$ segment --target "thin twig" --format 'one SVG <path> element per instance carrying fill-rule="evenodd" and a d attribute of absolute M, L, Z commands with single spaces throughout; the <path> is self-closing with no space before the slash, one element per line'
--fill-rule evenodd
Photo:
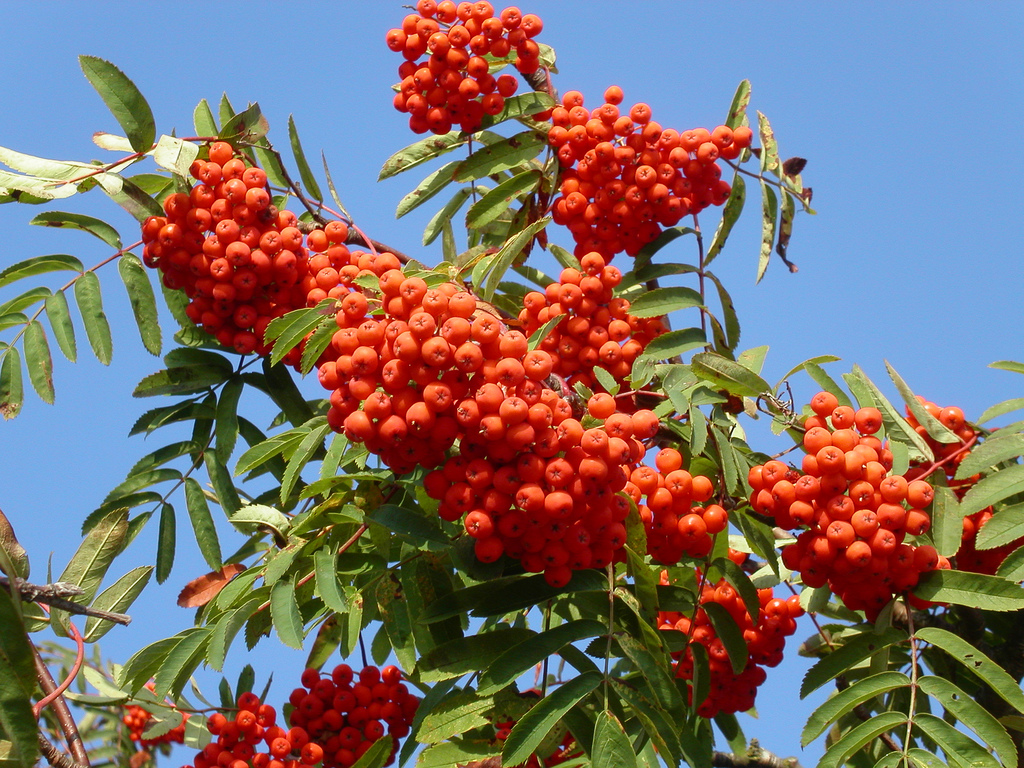
<path fill-rule="evenodd" d="M 14 587 L 25 601 L 40 603 L 72 613 L 103 619 L 123 625 L 128 625 L 131 621 L 131 617 L 125 614 L 118 613 L 91 608 L 71 601 L 65 598 L 83 594 L 83 590 L 76 585 L 65 582 L 59 582 L 43 585 L 32 584 L 20 578 L 14 578 Z M 4 576 L 0 576 L 0 587 L 10 587 L 10 580 Z"/>
<path fill-rule="evenodd" d="M 89 758 L 77 726 L 64 697 L 60 695 L 52 703 L 52 707 L 68 746 L 71 754 L 71 765 L 63 764 L 58 768 L 88 768 L 90 764 Z M 57 690 L 57 685 L 45 664 L 36 646 L 31 643 L 38 682 L 45 693 L 49 694 Z M 58 765 L 51 760 L 52 765 Z"/>

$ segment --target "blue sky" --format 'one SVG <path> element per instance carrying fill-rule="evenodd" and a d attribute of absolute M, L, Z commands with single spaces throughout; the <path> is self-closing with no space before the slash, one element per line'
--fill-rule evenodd
<path fill-rule="evenodd" d="M 1022 395 L 1024 379 L 985 367 L 997 359 L 1024 359 L 1021 188 L 1024 105 L 1020 87 L 1024 14 L 1019 3 L 855 3 L 545 2 L 520 6 L 544 18 L 543 40 L 558 51 L 557 89 L 580 89 L 592 105 L 613 82 L 624 89 L 627 103 L 646 101 L 660 124 L 680 130 L 722 122 L 737 82 L 747 77 L 753 85 L 752 107 L 770 116 L 783 155 L 808 158 L 804 181 L 813 187 L 816 216 L 799 215 L 789 254 L 801 271 L 791 276 L 777 260 L 755 287 L 760 216 L 751 209 L 715 266 L 739 307 L 743 348 L 770 345 L 764 376 L 773 382 L 801 360 L 827 352 L 843 359 L 829 367 L 835 376 L 858 364 L 894 398 L 883 361 L 892 362 L 914 390 L 943 405 L 959 404 L 971 419 L 994 402 Z M 341 197 L 361 227 L 376 238 L 430 263 L 439 260 L 439 248 L 419 245 L 431 205 L 396 222 L 393 206 L 430 168 L 376 184 L 378 168 L 390 154 L 414 139 L 390 104 L 399 58 L 384 47 L 384 33 L 407 13 L 396 3 L 65 3 L 49 6 L 15 4 L 5 9 L 7 76 L 0 79 L 0 146 L 58 159 L 113 159 L 90 142 L 94 130 L 117 131 L 117 125 L 78 70 L 78 54 L 97 55 L 119 64 L 148 98 L 161 133 L 191 134 L 191 112 L 201 97 L 216 102 L 225 90 L 237 107 L 257 100 L 271 123 L 270 139 L 284 149 L 288 114 L 293 114 L 308 156 L 325 152 Z M 114 334 L 114 361 L 108 368 L 91 360 L 81 337 L 79 363 L 55 362 L 57 403 L 48 407 L 29 394 L 21 417 L 0 426 L 0 453 L 5 461 L 0 503 L 33 558 L 34 576 L 42 581 L 49 552 L 58 573 L 78 543 L 78 523 L 161 437 L 125 439 L 136 417 L 155 403 L 130 399 L 135 382 L 161 365 L 141 348 L 117 275 L 109 268 L 100 274 Z M 807 708 L 794 700 L 806 663 L 794 655 L 796 639 L 760 694 L 761 722 L 744 726 L 769 749 L 814 764 L 820 745 L 800 753 L 797 730 Z M 171 580 L 142 597 L 132 628 L 110 632 L 102 646 L 114 659 L 190 623 L 191 612 L 169 607 L 182 584 L 204 568 L 185 538 Z M 86 235 L 26 227 L 39 208 L 0 207 L 5 243 L 0 266 L 43 253 L 73 253 L 90 265 L 110 254 Z M 303 659 L 268 639 L 250 657 L 276 671 L 275 699 L 284 699 Z M 136 239 L 132 222 L 104 198 L 88 196 L 54 206 L 107 218 L 121 228 L 126 243 Z M 116 567 L 122 572 L 152 556 L 153 536 L 147 531 Z M 693 259 L 692 242 L 679 240 L 662 254 L 673 260 Z M 800 402 L 816 390 L 806 376 L 791 381 Z M 717 215 L 709 210 L 700 223 L 713 232 Z M 766 439 L 756 446 L 769 452 L 786 446 Z"/>

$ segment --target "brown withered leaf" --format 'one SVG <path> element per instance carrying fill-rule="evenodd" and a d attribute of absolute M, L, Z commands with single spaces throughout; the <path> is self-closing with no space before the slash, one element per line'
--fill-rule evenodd
<path fill-rule="evenodd" d="M 806 158 L 796 157 L 792 157 L 783 162 L 782 167 L 784 175 L 792 177 L 800 174 L 806 166 L 807 162 Z"/>
<path fill-rule="evenodd" d="M 186 608 L 200 607 L 211 601 L 227 584 L 235 576 L 247 568 L 242 564 L 233 563 L 224 565 L 219 571 L 210 572 L 190 581 L 179 594 L 177 601 L 178 606 Z"/>
<path fill-rule="evenodd" d="M 147 765 L 152 765 L 153 761 L 153 756 L 147 751 L 141 750 L 134 753 L 131 757 L 129 761 L 130 768 L 142 768 Z"/>

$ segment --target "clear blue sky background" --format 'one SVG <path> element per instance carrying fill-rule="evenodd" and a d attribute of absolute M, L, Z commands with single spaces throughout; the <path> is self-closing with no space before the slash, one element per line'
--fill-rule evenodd
<path fill-rule="evenodd" d="M 916 391 L 944 405 L 959 404 L 972 419 L 990 404 L 1023 394 L 1024 378 L 985 367 L 998 359 L 1024 359 L 1022 295 L 1022 55 L 1024 13 L 1019 3 L 862 3 L 546 2 L 520 6 L 544 18 L 543 40 L 559 52 L 558 90 L 581 89 L 592 106 L 609 83 L 623 87 L 627 103 L 646 101 L 665 128 L 713 127 L 723 120 L 737 82 L 748 77 L 754 86 L 751 105 L 771 118 L 783 156 L 805 156 L 818 216 L 799 215 L 790 254 L 801 270 L 793 276 L 777 260 L 755 288 L 760 215 L 752 209 L 715 266 L 739 308 L 744 347 L 771 346 L 764 373 L 772 382 L 806 357 L 839 354 L 834 376 L 858 363 L 895 398 L 882 361 L 889 360 Z M 399 58 L 384 48 L 384 33 L 407 13 L 396 3 L 100 3 L 8 4 L 5 11 L 7 69 L 0 81 L 0 145 L 51 158 L 112 160 L 90 142 L 93 131 L 119 129 L 78 69 L 77 54 L 99 55 L 120 65 L 150 100 L 160 133 L 192 134 L 191 111 L 202 97 L 215 103 L 226 90 L 237 108 L 258 100 L 271 124 L 270 140 L 287 147 L 286 117 L 293 113 L 309 157 L 325 151 L 341 196 L 361 227 L 374 237 L 430 263 L 439 260 L 439 248 L 421 249 L 420 237 L 428 212 L 394 221 L 394 205 L 427 171 L 374 183 L 385 158 L 414 139 L 390 104 Z M 139 343 L 117 275 L 110 267 L 101 273 L 116 351 L 109 369 L 91 359 L 80 327 L 80 363 L 56 360 L 57 405 L 47 407 L 30 393 L 21 417 L 0 426 L 0 504 L 33 557 L 35 579 L 43 580 L 49 555 L 58 574 L 79 542 L 78 525 L 140 456 L 175 436 L 125 437 L 136 417 L 157 403 L 130 399 L 136 381 L 161 367 Z M 813 766 L 822 750 L 819 743 L 801 752 L 797 735 L 810 706 L 795 694 L 806 663 L 794 653 L 798 636 L 760 694 L 761 721 L 744 725 L 765 747 Z M 151 588 L 136 606 L 132 628 L 112 631 L 102 643 L 107 656 L 122 660 L 134 649 L 191 624 L 191 612 L 173 607 L 175 593 L 204 567 L 184 535 L 175 569 L 167 585 Z M 88 235 L 30 228 L 25 223 L 41 209 L 9 206 L 0 209 L 4 238 L 0 267 L 37 254 L 67 252 L 91 265 L 110 254 Z M 230 660 L 233 675 L 246 660 L 276 676 L 272 700 L 284 700 L 303 658 L 267 639 L 248 658 L 239 651 Z M 104 217 L 120 226 L 125 243 L 138 237 L 132 222 L 104 198 L 91 195 L 54 206 Z M 155 531 L 147 531 L 114 568 L 119 573 L 152 557 Z M 661 258 L 693 259 L 692 241 L 679 240 Z M 791 383 L 802 403 L 816 389 L 804 376 Z M 714 231 L 716 214 L 702 216 L 704 230 Z M 770 452 L 785 446 L 766 440 L 757 447 Z M 215 690 L 214 676 L 202 676 L 206 689 Z"/>

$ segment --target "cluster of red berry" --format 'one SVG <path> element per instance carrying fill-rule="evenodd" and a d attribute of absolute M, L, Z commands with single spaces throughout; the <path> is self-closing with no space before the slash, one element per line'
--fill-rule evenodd
<path fill-rule="evenodd" d="M 660 630 L 684 632 L 692 643 L 699 643 L 707 650 L 710 679 L 710 688 L 707 698 L 699 704 L 697 711 L 700 716 L 710 718 L 721 712 L 732 713 L 746 711 L 753 707 L 758 687 L 766 680 L 766 673 L 762 667 L 773 667 L 782 662 L 785 639 L 796 631 L 796 619 L 804 613 L 796 594 L 786 599 L 776 598 L 772 588 L 758 590 L 759 608 L 757 622 L 753 620 L 746 605 L 735 588 L 723 579 L 716 584 L 703 584 L 699 601 L 701 606 L 715 602 L 727 611 L 743 634 L 748 653 L 745 665 L 739 673 L 735 672 L 725 645 L 717 635 L 705 608 L 701 607 L 690 617 L 677 612 L 659 612 L 658 623 Z M 691 681 L 694 671 L 693 653 L 689 645 L 686 649 L 677 653 L 676 676 Z M 729 556 L 738 563 L 747 558 L 745 554 L 730 550 Z M 662 573 L 661 584 L 670 584 L 667 572 Z"/>
<path fill-rule="evenodd" d="M 713 493 L 712 482 L 703 475 L 692 476 L 683 466 L 683 457 L 676 449 L 664 448 L 656 455 L 654 468 L 644 465 L 634 466 L 624 490 L 638 506 L 640 516 L 644 523 L 647 536 L 647 552 L 657 561 L 666 565 L 676 564 L 684 555 L 694 558 L 703 558 L 712 550 L 713 536 L 727 529 L 728 517 L 726 510 L 719 505 L 693 506 L 694 502 L 701 504 L 709 500 Z"/>
<path fill-rule="evenodd" d="M 583 95 L 576 90 L 564 93 L 560 105 L 552 110 L 548 140 L 563 167 L 560 192 L 552 207 L 554 221 L 567 227 L 575 238 L 577 256 L 594 251 L 610 259 L 620 251 L 633 255 L 659 235 L 663 227 L 673 226 L 689 213 L 696 213 L 710 205 L 722 205 L 728 198 L 732 187 L 722 179 L 717 159 L 734 159 L 751 144 L 752 132 L 748 127 L 717 126 L 712 132 L 700 127 L 680 133 L 651 120 L 651 108 L 642 102 L 632 106 L 627 114 L 621 114 L 622 90 L 614 85 L 604 92 L 605 103 L 592 111 L 585 108 Z"/>
<path fill-rule="evenodd" d="M 926 510 L 935 494 L 928 482 L 891 474 L 892 455 L 874 435 L 881 427 L 881 413 L 876 409 L 841 406 L 833 394 L 821 391 L 810 400 L 814 415 L 804 421 L 802 473 L 776 460 L 752 467 L 747 478 L 752 489 L 751 504 L 755 511 L 773 517 L 777 525 L 786 529 L 804 528 L 795 541 L 781 550 L 785 566 L 800 573 L 805 584 L 814 588 L 826 584 L 853 610 L 863 610 L 873 618 L 895 595 L 915 588 L 921 573 L 950 565 L 930 544 L 904 542 L 906 535 L 918 537 L 929 531 L 931 519 Z"/>
<path fill-rule="evenodd" d="M 407 736 L 420 699 L 409 693 L 397 668 L 366 666 L 356 676 L 347 664 L 337 665 L 329 677 L 322 677 L 318 670 L 306 669 L 302 676 L 302 687 L 294 689 L 290 697 L 292 707 L 289 730 L 277 724 L 277 710 L 272 706 L 263 704 L 254 693 L 240 695 L 232 719 L 219 712 L 208 718 L 207 727 L 215 739 L 193 758 L 192 768 L 301 768 L 306 765 L 327 768 L 349 768 L 378 740 L 389 733 L 393 741 L 392 753 L 386 765 L 393 762 L 399 739 Z M 261 743 L 266 750 L 257 751 Z"/>
<path fill-rule="evenodd" d="M 409 115 L 409 127 L 416 133 L 447 134 L 456 123 L 466 132 L 475 132 L 480 126 L 484 115 L 497 115 L 503 110 L 506 97 L 514 95 L 518 85 L 516 77 L 506 74 L 496 78 L 490 73 L 495 60 L 507 60 L 515 52 L 514 65 L 523 75 L 534 72 L 540 68 L 540 48 L 533 38 L 542 31 L 542 21 L 533 14 L 523 14 L 515 7 L 506 8 L 497 16 L 491 3 L 485 1 L 456 3 L 449 0 L 418 0 L 415 13 L 406 16 L 401 27 L 389 30 L 385 39 L 390 50 L 403 54 L 405 60 L 398 70 L 401 81 L 394 99 L 394 108 Z M 419 59 L 429 53 L 425 62 Z"/>
<path fill-rule="evenodd" d="M 549 284 L 544 292 L 532 291 L 526 294 L 518 318 L 526 334 L 531 335 L 550 321 L 561 316 L 561 320 L 541 341 L 539 348 L 550 353 L 553 360 L 553 372 L 573 383 L 580 382 L 591 388 L 596 387 L 592 369 L 601 366 L 619 380 L 625 380 L 629 375 L 633 363 L 649 342 L 667 330 L 661 318 L 638 318 L 629 314 L 629 300 L 613 297 L 613 290 L 622 280 L 621 272 L 598 253 L 590 252 L 580 258 L 581 270 L 570 268 L 562 269 L 558 282 Z"/>
<path fill-rule="evenodd" d="M 164 201 L 165 216 L 151 216 L 142 225 L 143 259 L 147 266 L 160 268 L 167 288 L 184 291 L 191 301 L 186 310 L 190 319 L 227 346 L 243 354 L 269 352 L 262 335 L 270 321 L 294 309 L 306 306 L 307 290 L 301 285 L 308 272 L 307 255 L 294 213 L 272 206 L 265 172 L 234 152 L 231 144 L 216 141 L 209 146 L 209 158 L 196 160 L 190 171 L 198 181 L 188 193 L 172 193 Z M 300 350 L 289 352 L 288 364 L 297 364 Z"/>

